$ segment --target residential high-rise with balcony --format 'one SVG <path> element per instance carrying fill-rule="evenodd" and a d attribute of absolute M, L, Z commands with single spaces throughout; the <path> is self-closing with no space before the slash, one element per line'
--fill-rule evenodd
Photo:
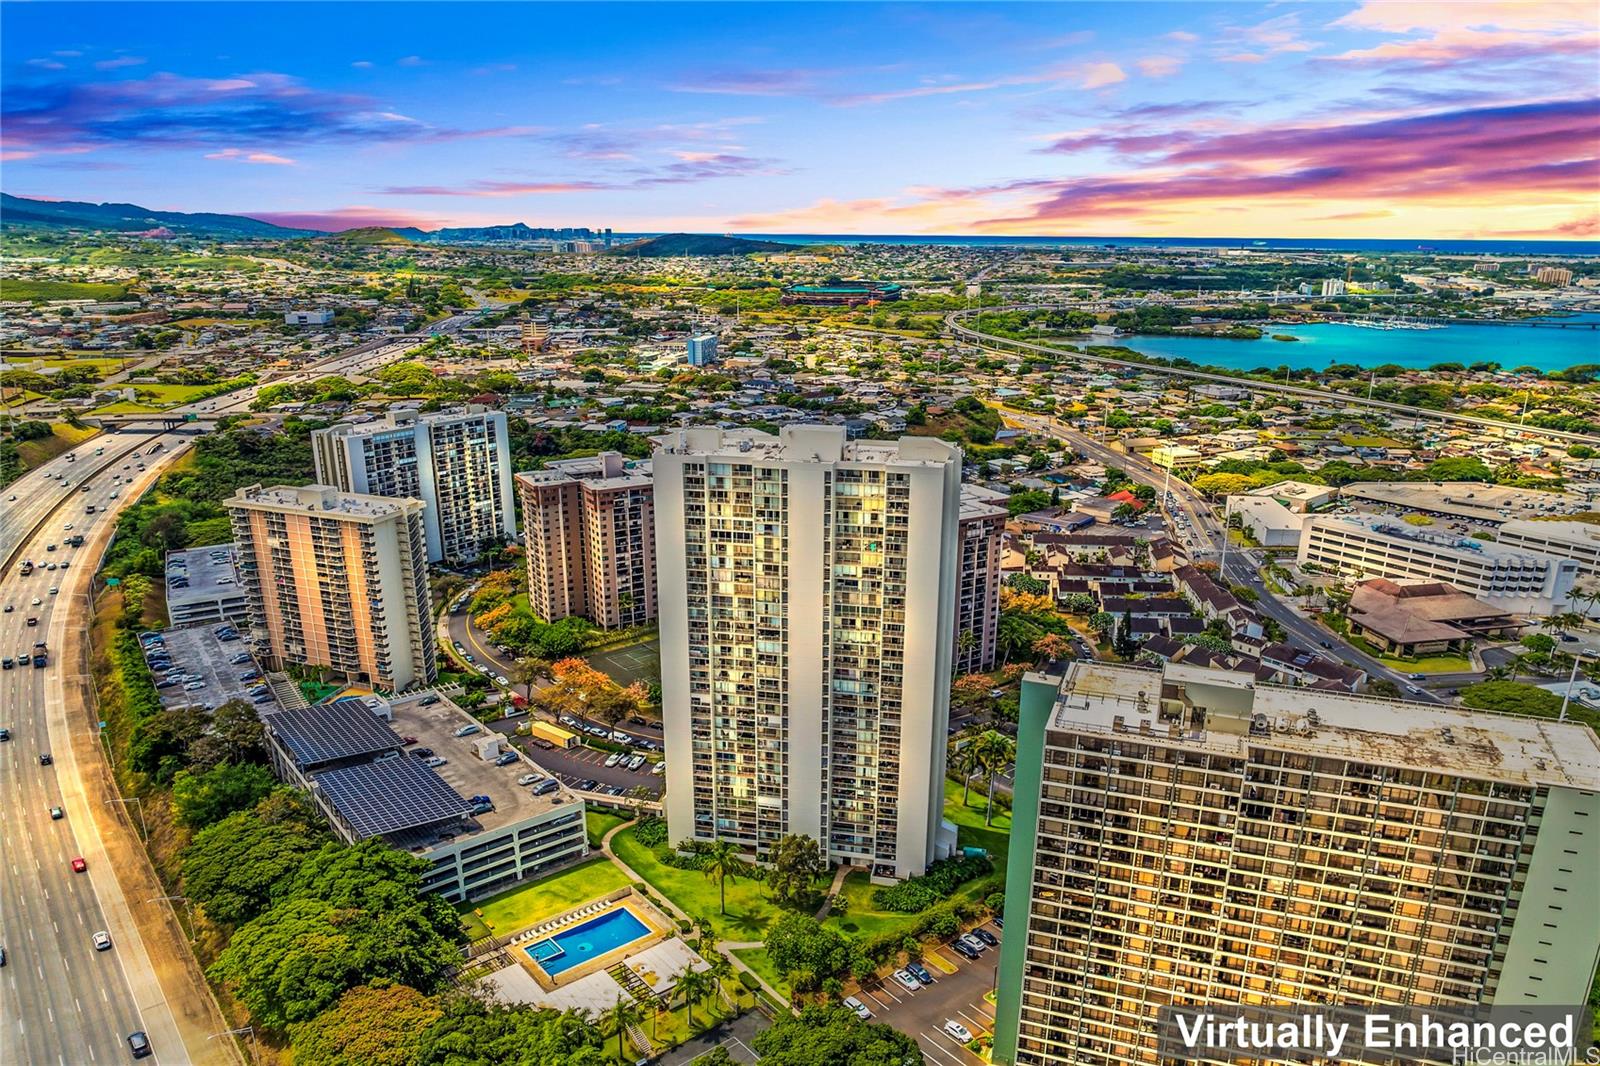
<path fill-rule="evenodd" d="M 996 661 L 1001 578 L 1000 569 L 1004 528 L 1008 515 L 1003 494 L 967 484 L 962 491 L 958 538 L 960 549 L 960 567 L 958 576 L 954 671 L 959 674 L 992 669 Z"/>
<path fill-rule="evenodd" d="M 288 664 L 326 668 L 348 680 L 395 692 L 436 680 L 436 651 L 430 606 L 422 502 L 343 492 L 329 486 L 269 487 L 253 484 L 226 501 L 237 547 L 239 579 L 248 596 L 251 628 L 266 645 L 265 659 L 274 669 Z"/>
<path fill-rule="evenodd" d="M 1256 683 L 1252 674 L 1171 664 L 1155 669 L 1081 661 L 1055 676 L 1031 674 L 1024 679 L 993 1060 L 1015 1066 L 1086 1066 L 1157 1062 L 1156 1014 L 1165 1005 L 1396 1005 L 1433 1009 L 1583 1003 L 1600 955 L 1600 912 L 1591 895 L 1600 871 L 1600 743 L 1585 725 Z"/>
<path fill-rule="evenodd" d="M 419 499 L 426 505 L 424 516 L 429 561 L 466 561 L 476 559 L 486 545 L 514 540 L 516 532 L 509 439 L 505 414 L 475 405 L 456 410 L 425 414 L 411 410 L 389 411 L 383 418 L 363 423 L 340 423 L 311 434 L 316 480 L 347 492 Z"/>
<path fill-rule="evenodd" d="M 954 848 L 954 828 L 942 821 L 946 731 L 959 572 L 960 450 L 935 438 L 907 437 L 895 442 L 847 441 L 843 427 L 788 426 L 777 435 L 694 427 L 663 436 L 654 459 L 665 749 L 675 777 L 665 804 L 672 839 L 724 839 L 761 854 L 787 833 L 813 836 L 829 858 L 893 877 L 913 875 Z"/>
<path fill-rule="evenodd" d="M 651 463 L 630 460 L 618 453 L 606 452 L 594 457 L 551 462 L 542 470 L 515 475 L 522 506 L 530 608 L 546 621 L 577 615 L 606 628 L 642 624 L 654 619 L 657 613 L 655 528 Z"/>

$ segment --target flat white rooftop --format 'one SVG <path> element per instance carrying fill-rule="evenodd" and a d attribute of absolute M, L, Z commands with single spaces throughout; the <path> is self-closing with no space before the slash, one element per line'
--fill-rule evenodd
<path fill-rule="evenodd" d="M 1130 737 L 1150 735 L 1185 748 L 1243 757 L 1255 746 L 1530 785 L 1545 784 L 1591 789 L 1600 788 L 1600 739 L 1584 724 L 1254 682 L 1252 674 L 1176 664 L 1157 669 L 1082 661 L 1074 663 L 1060 684 L 1050 726 L 1114 732 L 1118 716 Z M 1189 699 L 1208 708 L 1208 729 L 1181 729 L 1176 740 L 1170 739 L 1169 724 L 1158 717 L 1164 685 L 1186 687 Z M 1265 718 L 1266 735 L 1249 735 L 1249 720 Z"/>

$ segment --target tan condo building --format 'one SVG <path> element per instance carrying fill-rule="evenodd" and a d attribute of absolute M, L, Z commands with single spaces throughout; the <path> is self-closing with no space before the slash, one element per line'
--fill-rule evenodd
<path fill-rule="evenodd" d="M 1004 527 L 1008 516 L 1003 494 L 967 484 L 962 491 L 958 538 L 961 552 L 957 594 L 954 671 L 957 675 L 992 669 L 996 661 Z"/>
<path fill-rule="evenodd" d="M 265 659 L 274 669 L 290 664 L 328 669 L 350 681 L 397 693 L 436 679 L 436 653 L 430 605 L 421 501 L 342 492 L 329 486 L 244 487 L 227 502 L 238 552 L 238 577 L 248 596 L 251 628 L 266 644 Z"/>
<path fill-rule="evenodd" d="M 960 564 L 961 452 L 936 438 L 904 437 L 897 442 L 847 441 L 843 427 L 789 425 L 776 436 L 752 430 L 687 429 L 662 437 L 654 459 L 666 750 L 675 778 L 665 801 L 672 839 L 724 839 L 761 854 L 787 834 L 809 834 L 832 861 L 861 866 L 884 878 L 912 876 L 954 849 L 955 829 L 942 820 L 946 731 Z"/>
<path fill-rule="evenodd" d="M 650 462 L 635 462 L 611 451 L 594 457 L 551 462 L 542 470 L 515 475 L 522 507 L 530 608 L 548 622 L 576 614 L 608 629 L 650 622 L 657 616 L 656 561 L 653 491 Z"/>

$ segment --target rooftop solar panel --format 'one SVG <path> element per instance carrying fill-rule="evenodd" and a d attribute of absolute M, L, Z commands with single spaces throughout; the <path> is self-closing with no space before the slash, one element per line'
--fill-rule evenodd
<path fill-rule="evenodd" d="M 300 768 L 312 767 L 335 760 L 359 755 L 376 754 L 401 747 L 401 739 L 384 720 L 376 716 L 358 699 L 342 699 L 302 709 L 290 709 L 263 716 L 263 722 L 291 752 Z"/>
<path fill-rule="evenodd" d="M 379 761 L 326 771 L 315 776 L 315 785 L 354 832 L 362 838 L 405 830 L 467 815 L 471 806 L 432 769 L 411 757 Z"/>

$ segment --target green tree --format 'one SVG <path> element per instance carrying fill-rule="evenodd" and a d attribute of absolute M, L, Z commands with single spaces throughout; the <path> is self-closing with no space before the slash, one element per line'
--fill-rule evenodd
<path fill-rule="evenodd" d="M 808 1006 L 797 1016 L 785 1013 L 769 1028 L 754 1037 L 752 1043 L 764 1066 L 919 1066 L 925 1060 L 915 1039 L 886 1025 L 862 1021 L 849 1009 L 837 1003 L 825 1006 Z"/>
<path fill-rule="evenodd" d="M 519 658 L 514 665 L 511 680 L 524 686 L 524 696 L 531 701 L 533 687 L 541 679 L 550 675 L 551 662 L 537 656 Z"/>
<path fill-rule="evenodd" d="M 619 1060 L 626 1062 L 628 1058 L 625 1041 L 628 1028 L 639 1024 L 642 1020 L 642 1013 L 637 1003 L 629 996 L 619 992 L 613 1005 L 604 1012 L 601 1019 L 602 1027 L 613 1027 L 616 1033 Z"/>
<path fill-rule="evenodd" d="M 234 812 L 252 808 L 276 788 L 276 780 L 268 768 L 258 764 L 236 764 L 224 763 L 209 770 L 197 773 L 187 770 L 179 771 L 173 781 L 172 802 L 176 819 L 187 828 L 198 829 L 218 822 Z"/>
<path fill-rule="evenodd" d="M 827 862 L 817 841 L 806 834 L 790 834 L 781 838 L 773 848 L 769 856 L 770 866 L 767 873 L 767 882 L 775 900 L 781 904 L 797 906 L 814 894 L 815 880 L 827 871 Z"/>
<path fill-rule="evenodd" d="M 851 945 L 839 933 L 823 926 L 808 914 L 786 913 L 769 926 L 764 943 L 769 957 L 780 973 L 792 974 L 808 970 L 817 981 L 841 973 L 850 965 Z"/>
<path fill-rule="evenodd" d="M 674 989 L 683 999 L 686 1012 L 686 1019 L 689 1029 L 693 1031 L 693 1009 L 695 1004 L 703 1000 L 711 990 L 714 982 L 710 970 L 700 970 L 687 965 L 679 975 Z"/>
<path fill-rule="evenodd" d="M 992 825 L 994 778 L 1015 758 L 1016 746 L 1014 740 L 994 730 L 989 730 L 978 736 L 971 745 L 977 749 L 977 758 L 985 773 L 987 798 L 985 814 L 985 826 Z"/>
<path fill-rule="evenodd" d="M 335 1005 L 304 1024 L 294 1026 L 292 1037 L 294 1061 L 302 1066 L 412 1066 L 420 1057 L 421 1043 L 430 1027 L 444 1014 L 436 1001 L 403 984 L 379 988 L 364 985 L 346 991 Z"/>
<path fill-rule="evenodd" d="M 208 919 L 233 926 L 250 920 L 262 912 L 298 870 L 303 859 L 326 839 L 325 834 L 311 834 L 301 825 L 290 822 L 264 822 L 250 812 L 238 812 L 200 831 L 184 851 L 181 868 L 184 893 L 201 905 Z"/>
<path fill-rule="evenodd" d="M 703 873 L 717 884 L 719 891 L 719 910 L 722 915 L 726 916 L 726 885 L 731 880 L 736 880 L 747 871 L 738 846 L 730 841 L 718 839 L 711 844 L 701 853 Z"/>
<path fill-rule="evenodd" d="M 490 1004 L 468 995 L 457 995 L 442 999 L 443 1016 L 425 1032 L 415 1066 L 605 1066 L 613 1060 L 604 1052 L 601 1030 L 580 1013 L 525 1006 Z"/>

